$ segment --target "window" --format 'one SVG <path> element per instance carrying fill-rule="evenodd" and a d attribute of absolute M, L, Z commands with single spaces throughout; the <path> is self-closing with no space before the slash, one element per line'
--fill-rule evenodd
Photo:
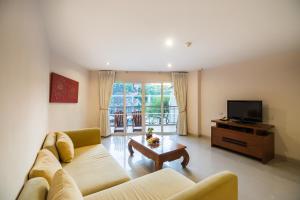
<path fill-rule="evenodd" d="M 163 83 L 163 122 L 162 120 L 163 126 L 163 132 L 176 132 L 176 128 L 178 113 L 178 109 L 176 101 L 174 94 L 174 89 L 172 84 L 170 83 Z"/>
<path fill-rule="evenodd" d="M 112 134 L 114 132 L 124 132 L 124 99 L 124 84 L 122 83 L 114 83 L 113 88 L 113 93 L 111 99 L 109 110 L 109 117 L 111 130 Z"/>
<path fill-rule="evenodd" d="M 126 133 L 145 132 L 149 127 L 154 128 L 154 132 L 161 133 L 172 133 L 176 132 L 176 126 L 178 114 L 178 109 L 174 95 L 174 90 L 171 83 L 147 83 L 143 84 L 139 83 L 124 83 L 116 82 L 113 86 L 113 92 L 110 103 L 109 112 L 111 132 L 114 133 Z"/>
<path fill-rule="evenodd" d="M 141 132 L 142 130 L 142 85 L 139 83 L 125 83 L 125 92 L 126 100 L 125 104 L 126 116 L 126 125 L 127 129 L 126 132 L 130 133 L 137 132 Z"/>
<path fill-rule="evenodd" d="M 144 85 L 145 89 L 145 120 L 146 130 L 149 128 L 153 128 L 155 133 L 156 132 L 162 132 L 161 121 L 162 115 L 161 102 L 162 98 L 161 94 L 162 89 L 161 88 L 161 83 L 148 83 Z"/>

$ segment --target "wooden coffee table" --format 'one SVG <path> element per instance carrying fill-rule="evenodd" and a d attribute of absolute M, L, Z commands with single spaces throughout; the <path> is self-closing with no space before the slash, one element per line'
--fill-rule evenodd
<path fill-rule="evenodd" d="M 154 136 L 160 138 L 160 142 L 159 145 L 153 146 L 148 144 L 146 140 L 146 136 L 136 136 L 129 139 L 128 148 L 131 156 L 133 156 L 134 150 L 133 152 L 133 148 L 135 149 L 150 159 L 152 159 L 155 163 L 155 170 L 157 170 L 161 169 L 164 162 L 168 161 L 172 161 L 181 158 L 179 157 L 183 157 L 183 160 L 181 164 L 184 169 L 187 165 L 189 161 L 189 155 L 187 151 L 186 150 L 186 146 L 176 143 L 168 138 L 167 136 Z"/>

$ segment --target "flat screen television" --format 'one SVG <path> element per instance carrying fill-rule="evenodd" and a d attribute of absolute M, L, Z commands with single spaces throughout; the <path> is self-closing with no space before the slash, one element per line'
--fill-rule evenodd
<path fill-rule="evenodd" d="M 230 119 L 237 120 L 241 122 L 250 123 L 262 122 L 262 101 L 248 100 L 228 100 L 227 103 L 227 117 Z"/>

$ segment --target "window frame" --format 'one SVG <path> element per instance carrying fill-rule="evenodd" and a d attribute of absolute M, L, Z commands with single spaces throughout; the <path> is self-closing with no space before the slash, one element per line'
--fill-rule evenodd
<path fill-rule="evenodd" d="M 146 124 L 146 108 L 153 107 L 161 108 L 160 109 L 160 113 L 156 113 L 161 115 L 160 116 L 160 123 L 157 125 L 150 125 L 152 126 L 160 126 L 160 132 L 156 132 L 154 133 L 161 134 L 176 134 L 176 130 L 175 132 L 166 132 L 164 131 L 164 127 L 168 125 L 164 123 L 165 108 L 164 103 L 164 84 L 169 84 L 173 85 L 173 83 L 164 81 L 162 82 L 152 82 L 154 83 L 149 82 L 145 83 L 143 82 L 139 82 L 131 81 L 133 82 L 125 81 L 118 81 L 114 83 L 114 84 L 118 83 L 123 85 L 123 125 L 124 131 L 122 132 L 113 133 L 114 135 L 118 135 L 118 134 L 122 135 L 126 135 L 131 134 L 129 135 L 140 134 L 144 134 L 147 132 L 146 127 L 150 124 Z M 142 103 L 141 107 L 142 123 L 142 131 L 138 132 L 128 132 L 127 113 L 126 104 L 126 100 L 128 95 L 126 95 L 126 84 L 140 84 L 141 86 L 141 91 Z M 160 106 L 146 106 L 146 96 L 148 96 L 144 93 L 146 92 L 145 85 L 147 85 L 148 84 L 160 84 Z M 111 101 L 110 99 L 109 112 L 109 116 L 113 115 L 115 114 L 110 114 L 111 107 L 112 108 L 116 108 L 121 106 L 111 106 Z M 167 106 L 170 108 L 174 108 L 178 110 L 178 106 L 176 102 L 176 106 Z M 178 112 L 173 112 L 177 115 L 175 125 L 175 127 L 178 119 Z M 112 128 L 111 124 L 110 122 L 110 128 Z M 117 94 L 120 95 L 122 94 Z"/>

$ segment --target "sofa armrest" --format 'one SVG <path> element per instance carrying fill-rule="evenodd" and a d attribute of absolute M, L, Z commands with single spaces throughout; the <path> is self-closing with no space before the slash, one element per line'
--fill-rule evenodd
<path fill-rule="evenodd" d="M 100 129 L 98 128 L 88 128 L 90 129 L 85 129 L 70 131 L 63 131 L 68 135 L 69 135 L 74 145 L 74 148 L 76 148 L 84 146 L 99 144 L 101 143 Z"/>
<path fill-rule="evenodd" d="M 48 182 L 45 178 L 41 177 L 34 177 L 36 178 L 32 178 L 25 182 L 25 183 L 17 199 L 18 200 L 46 200 L 47 198 L 47 194 L 49 190 L 49 186 Z"/>
<path fill-rule="evenodd" d="M 225 171 L 209 177 L 200 182 L 193 186 L 188 188 L 185 190 L 172 196 L 172 197 L 168 198 L 168 200 L 192 200 L 196 199 L 211 200 L 237 200 L 238 198 L 238 180 L 236 175 L 231 172 L 227 171 Z"/>

